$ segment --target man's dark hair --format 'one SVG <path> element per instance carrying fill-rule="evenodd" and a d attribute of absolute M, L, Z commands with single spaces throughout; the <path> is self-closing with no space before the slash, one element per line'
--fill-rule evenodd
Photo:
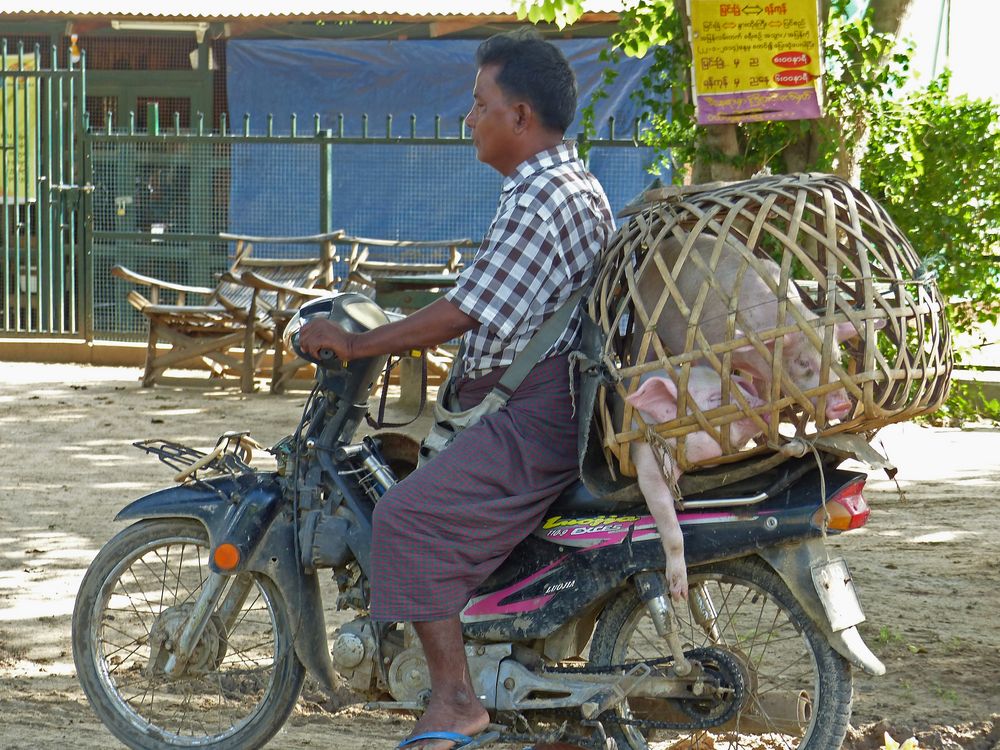
<path fill-rule="evenodd" d="M 488 65 L 498 65 L 497 84 L 508 97 L 521 98 L 531 105 L 547 128 L 563 133 L 568 129 L 575 115 L 577 102 L 577 89 L 575 76 L 566 58 L 558 48 L 546 41 L 534 29 L 525 28 L 494 35 L 482 42 L 475 53 L 478 68 Z"/>

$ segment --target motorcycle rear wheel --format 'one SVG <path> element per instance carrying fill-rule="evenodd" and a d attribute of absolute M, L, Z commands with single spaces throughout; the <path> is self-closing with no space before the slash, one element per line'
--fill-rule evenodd
<path fill-rule="evenodd" d="M 162 668 L 169 649 L 210 572 L 208 535 L 201 523 L 181 519 L 143 520 L 123 530 L 102 548 L 87 571 L 77 597 L 73 620 L 73 649 L 78 678 L 96 714 L 118 739 L 135 750 L 161 750 L 165 748 L 210 748 L 214 750 L 246 750 L 263 746 L 281 727 L 297 701 L 306 672 L 294 653 L 286 604 L 276 586 L 266 577 L 246 573 L 247 595 L 232 595 L 239 607 L 228 617 L 213 613 L 185 671 L 177 677 L 167 677 Z"/>
<path fill-rule="evenodd" d="M 720 727 L 698 730 L 670 729 L 616 722 L 633 720 L 678 723 L 722 713 L 722 706 L 703 703 L 632 698 L 602 717 L 621 750 L 680 747 L 743 750 L 759 747 L 806 750 L 828 750 L 842 746 L 849 724 L 852 700 L 852 677 L 849 663 L 835 652 L 777 574 L 759 558 L 749 557 L 693 568 L 689 571 L 690 607 L 676 607 L 685 652 L 695 648 L 721 649 L 736 657 L 745 673 L 746 693 L 737 714 Z M 669 654 L 664 641 L 657 634 L 646 608 L 632 589 L 611 602 L 599 618 L 591 644 L 590 660 L 593 665 L 604 666 L 663 658 Z M 709 603 L 716 616 L 697 618 L 692 614 L 699 600 Z"/>

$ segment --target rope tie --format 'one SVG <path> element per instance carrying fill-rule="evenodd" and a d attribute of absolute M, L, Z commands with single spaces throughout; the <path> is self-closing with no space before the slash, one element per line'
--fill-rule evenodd
<path fill-rule="evenodd" d="M 666 484 L 673 496 L 676 509 L 680 511 L 685 510 L 681 492 L 678 482 L 679 473 L 676 460 L 676 445 L 656 432 L 653 427 L 647 425 L 645 431 L 645 439 L 657 460 L 657 465 Z"/>
<path fill-rule="evenodd" d="M 814 440 L 801 436 L 797 436 L 778 448 L 779 453 L 792 457 L 803 457 L 811 451 L 819 471 L 821 500 L 824 511 L 824 522 L 821 528 L 821 532 L 827 557 L 829 560 L 829 551 L 826 545 L 828 527 L 831 516 L 826 505 L 827 499 L 827 493 L 825 475 L 825 471 L 821 457 Z"/>

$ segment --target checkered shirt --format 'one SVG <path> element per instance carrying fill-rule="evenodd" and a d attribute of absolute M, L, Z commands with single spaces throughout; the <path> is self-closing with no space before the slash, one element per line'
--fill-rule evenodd
<path fill-rule="evenodd" d="M 522 163 L 503 183 L 497 213 L 472 262 L 461 273 L 446 298 L 481 324 L 465 335 L 465 358 L 461 374 L 476 378 L 497 367 L 509 365 L 517 352 L 524 348 L 543 322 L 582 285 L 592 283 L 596 260 L 614 228 L 614 220 L 605 193 L 596 178 L 587 171 L 578 156 L 575 144 L 570 141 L 539 153 Z M 542 359 L 570 351 L 579 344 L 582 310 L 577 309 L 567 328 Z"/>

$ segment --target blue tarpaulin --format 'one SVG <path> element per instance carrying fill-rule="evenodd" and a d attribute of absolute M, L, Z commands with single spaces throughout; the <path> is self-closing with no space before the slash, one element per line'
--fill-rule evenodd
<path fill-rule="evenodd" d="M 298 133 L 312 133 L 316 113 L 322 127 L 352 138 L 362 136 L 363 115 L 368 115 L 367 135 L 385 136 L 387 116 L 392 115 L 392 136 L 409 137 L 414 116 L 417 136 L 456 136 L 472 101 L 477 40 L 354 41 L 350 40 L 232 40 L 227 46 L 227 82 L 229 109 L 235 125 L 248 114 L 252 134 L 264 134 L 270 114 L 274 134 L 289 133 L 292 113 L 296 114 Z M 333 158 L 333 226 L 358 235 L 414 239 L 434 239 L 463 236 L 479 239 L 488 225 L 496 205 L 501 177 L 477 160 L 470 142 L 455 146 L 355 144 L 335 144 Z M 307 234 L 319 231 L 319 147 L 309 144 L 294 147 L 247 144 L 234 151 L 230 191 L 230 231 L 252 234 Z M 590 167 L 603 183 L 617 211 L 652 179 L 645 169 L 653 157 L 649 149 L 606 147 L 593 149 Z M 596 121 L 603 124 L 613 114 L 618 137 L 630 133 L 639 110 L 629 96 L 648 69 L 649 60 L 624 59 L 618 66 L 619 76 L 596 108 Z M 605 65 L 598 56 L 606 40 L 557 40 L 578 78 L 580 106 L 586 106 L 600 81 Z M 579 115 L 568 133 L 579 131 Z M 606 123 L 598 137 L 608 135 Z"/>

